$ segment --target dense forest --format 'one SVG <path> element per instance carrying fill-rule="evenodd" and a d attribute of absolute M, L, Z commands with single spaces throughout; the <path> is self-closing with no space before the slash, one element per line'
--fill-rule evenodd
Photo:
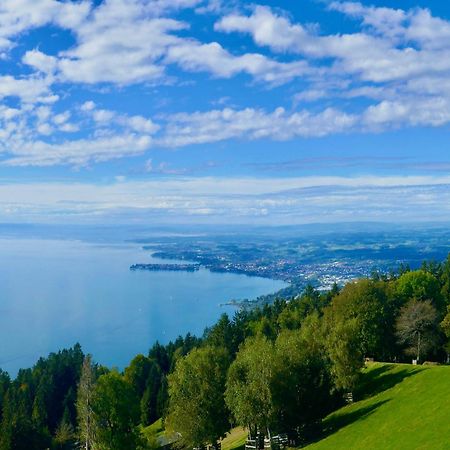
<path fill-rule="evenodd" d="M 428 361 L 448 363 L 450 328 L 450 256 L 445 263 L 424 263 L 419 271 L 402 267 L 395 273 L 373 275 L 327 292 L 319 292 L 309 287 L 300 295 L 290 299 L 279 299 L 258 309 L 237 311 L 232 319 L 225 315 L 201 337 L 187 335 L 165 345 L 156 342 L 146 355 L 137 355 L 123 372 L 99 365 L 77 345 L 39 360 L 33 368 L 20 370 L 15 380 L 0 369 L 0 450 L 87 449 L 118 450 L 155 448 L 159 443 L 145 437 L 145 428 L 162 417 L 166 428 L 178 433 L 178 445 L 193 448 L 216 443 L 234 424 L 246 427 L 253 436 L 284 433 L 294 446 L 320 435 L 321 418 L 342 404 L 350 392 L 357 396 L 360 373 L 366 358 L 387 361 L 424 363 Z"/>

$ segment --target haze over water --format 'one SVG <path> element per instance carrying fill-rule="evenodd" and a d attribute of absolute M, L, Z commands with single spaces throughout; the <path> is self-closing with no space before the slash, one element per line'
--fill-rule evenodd
<path fill-rule="evenodd" d="M 92 353 L 96 362 L 122 368 L 138 353 L 145 353 L 156 340 L 166 342 L 188 332 L 200 335 L 205 327 L 212 324 L 224 312 L 233 313 L 235 309 L 230 306 L 219 306 L 230 299 L 252 298 L 275 291 L 285 286 L 283 282 L 241 275 L 212 273 L 206 270 L 195 272 L 133 272 L 128 269 L 131 264 L 141 262 L 160 262 L 136 245 L 102 245 L 66 240 L 0 238 L 0 367 L 14 375 L 19 368 L 31 367 L 39 357 L 80 342 L 85 352 Z"/>

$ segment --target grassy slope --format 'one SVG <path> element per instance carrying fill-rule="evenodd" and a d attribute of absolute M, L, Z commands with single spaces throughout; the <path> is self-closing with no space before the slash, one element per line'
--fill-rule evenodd
<path fill-rule="evenodd" d="M 228 450 L 243 449 L 244 447 L 247 436 L 247 431 L 240 427 L 238 427 L 231 430 L 225 437 L 222 441 L 222 450 Z"/>
<path fill-rule="evenodd" d="M 335 412 L 325 419 L 324 423 L 328 436 L 319 441 L 306 447 L 309 450 L 354 449 L 381 449 L 385 450 L 392 449 L 428 449 L 433 450 L 450 449 L 450 366 L 419 366 L 375 363 L 365 370 L 362 389 L 354 395 L 362 399 Z"/>

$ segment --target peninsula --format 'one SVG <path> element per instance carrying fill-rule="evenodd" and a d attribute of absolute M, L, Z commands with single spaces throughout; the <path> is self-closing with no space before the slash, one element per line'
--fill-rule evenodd
<path fill-rule="evenodd" d="M 138 270 L 153 271 L 181 271 L 194 272 L 199 270 L 201 264 L 134 264 L 130 266 L 130 270 L 134 271 Z"/>

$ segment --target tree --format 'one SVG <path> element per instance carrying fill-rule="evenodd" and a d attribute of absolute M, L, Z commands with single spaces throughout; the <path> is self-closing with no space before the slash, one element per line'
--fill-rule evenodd
<path fill-rule="evenodd" d="M 226 377 L 229 361 L 228 351 L 223 348 L 207 346 L 193 350 L 186 356 L 178 360 L 175 370 L 168 378 L 169 386 L 169 407 L 167 421 L 168 426 L 175 431 L 180 433 L 182 442 L 185 446 L 200 447 L 208 443 L 215 445 L 218 439 L 224 436 L 229 429 L 229 413 L 225 405 L 224 396 Z"/>
<path fill-rule="evenodd" d="M 73 448 L 74 440 L 75 442 L 76 435 L 73 428 L 71 424 L 66 422 L 67 421 L 62 421 L 58 427 L 55 433 L 54 442 L 57 449 L 69 449 Z"/>
<path fill-rule="evenodd" d="M 152 347 L 149 352 L 149 358 L 155 360 L 158 364 L 163 372 L 166 374 L 169 372 L 171 364 L 169 355 L 166 347 L 165 347 L 157 341 Z"/>
<path fill-rule="evenodd" d="M 406 353 L 416 355 L 417 361 L 420 361 L 425 354 L 432 348 L 436 341 L 437 336 L 438 314 L 435 308 L 430 300 L 420 301 L 414 299 L 408 302 L 405 306 L 401 308 L 399 316 L 396 323 L 396 333 L 401 344 L 407 344 Z"/>
<path fill-rule="evenodd" d="M 355 282 L 348 283 L 334 299 L 331 305 L 331 309 L 333 312 L 334 320 L 345 322 L 354 318 L 358 336 L 357 338 L 360 348 L 359 352 L 364 356 L 369 356 L 385 360 L 392 356 L 395 352 L 395 337 L 393 334 L 396 306 L 390 299 L 387 289 L 389 285 L 385 282 L 362 279 Z"/>
<path fill-rule="evenodd" d="M 150 364 L 148 370 L 145 388 L 141 397 L 140 408 L 141 406 L 141 421 L 144 426 L 149 425 L 154 422 L 160 417 L 162 416 L 162 412 L 159 407 L 158 402 L 158 396 L 163 387 L 163 375 L 159 366 L 156 361 L 150 360 Z"/>
<path fill-rule="evenodd" d="M 446 351 L 448 356 L 450 353 L 450 304 L 447 308 L 447 312 L 442 322 L 441 323 L 441 328 L 447 338 L 447 342 L 445 346 Z"/>
<path fill-rule="evenodd" d="M 424 300 L 430 300 L 434 307 L 440 312 L 442 311 L 444 302 L 439 283 L 435 276 L 430 273 L 423 270 L 418 270 L 404 273 L 396 282 L 396 293 L 403 302 L 404 304 L 413 299 L 421 301 Z"/>
<path fill-rule="evenodd" d="M 237 352 L 240 341 L 240 336 L 236 334 L 236 327 L 234 323 L 230 321 L 228 315 L 224 313 L 213 327 L 209 328 L 205 333 L 205 339 L 207 344 L 216 347 L 222 347 L 228 350 L 229 354 L 233 356 Z"/>
<path fill-rule="evenodd" d="M 94 436 L 95 434 L 93 416 L 93 396 L 95 384 L 95 375 L 91 356 L 87 355 L 84 359 L 82 369 L 77 395 L 76 405 L 78 424 L 78 434 L 83 449 L 88 450 L 93 449 Z"/>
<path fill-rule="evenodd" d="M 8 373 L 0 369 L 0 422 L 1 424 L 2 416 L 3 404 L 6 393 L 9 388 L 11 384 L 11 381 L 9 376 Z"/>
<path fill-rule="evenodd" d="M 257 431 L 264 433 L 274 422 L 274 408 L 271 389 L 274 355 L 273 343 L 261 334 L 247 339 L 238 352 L 235 360 L 230 367 L 227 380 L 225 398 L 228 406 L 236 422 L 240 425 L 248 428 L 251 434 L 255 435 Z"/>
<path fill-rule="evenodd" d="M 20 450 L 43 449 L 50 447 L 50 437 L 47 432 L 36 427 L 31 418 L 31 393 L 28 384 L 21 385 L 16 381 L 13 386 L 8 390 L 5 396 L 3 408 L 3 416 L 0 431 L 0 450 Z"/>
<path fill-rule="evenodd" d="M 92 400 L 93 421 L 95 429 L 94 444 L 93 448 L 97 450 L 115 450 L 134 449 L 138 447 L 139 439 L 139 432 L 137 428 L 139 420 L 139 401 L 133 388 L 117 371 L 112 371 L 99 377 L 96 383 Z"/>
<path fill-rule="evenodd" d="M 287 432 L 293 432 L 306 438 L 308 433 L 316 427 L 320 420 L 330 411 L 330 407 L 333 403 L 331 394 L 332 384 L 330 369 L 330 365 L 323 350 L 323 345 L 318 345 L 314 335 L 319 327 L 317 315 L 313 318 L 314 326 L 307 326 L 301 330 L 281 332 L 275 343 L 274 370 L 271 385 L 272 396 L 278 431 Z"/>
<path fill-rule="evenodd" d="M 359 335 L 360 327 L 357 318 L 347 319 L 333 317 L 332 310 L 327 310 L 324 317 L 326 352 L 331 362 L 331 371 L 336 389 L 352 392 L 356 386 L 360 376 L 360 372 L 363 365 L 363 357 L 359 340 Z"/>

